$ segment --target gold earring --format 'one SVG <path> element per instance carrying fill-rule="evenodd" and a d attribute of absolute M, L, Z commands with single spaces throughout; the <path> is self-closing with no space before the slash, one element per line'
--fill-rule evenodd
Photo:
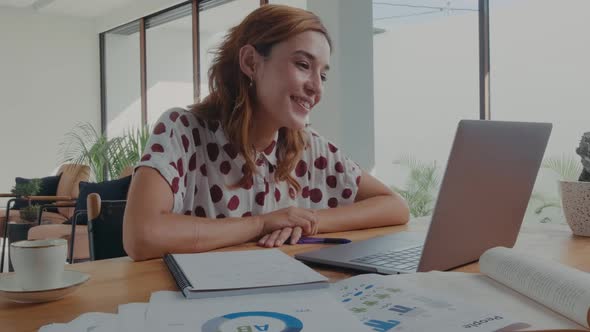
<path fill-rule="evenodd" d="M 254 81 L 252 76 L 250 76 L 250 80 L 249 87 L 252 88 L 253 86 Z"/>

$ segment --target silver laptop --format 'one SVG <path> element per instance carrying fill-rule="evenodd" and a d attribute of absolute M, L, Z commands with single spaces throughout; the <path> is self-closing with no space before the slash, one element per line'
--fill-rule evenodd
<path fill-rule="evenodd" d="M 476 261 L 485 250 L 497 246 L 512 247 L 516 240 L 553 125 L 546 123 L 534 123 L 479 120 L 461 120 L 458 126 L 443 180 L 427 234 L 412 232 L 402 232 L 362 241 L 339 245 L 296 255 L 299 260 L 386 274 L 421 272 L 436 270 L 444 271 Z"/>

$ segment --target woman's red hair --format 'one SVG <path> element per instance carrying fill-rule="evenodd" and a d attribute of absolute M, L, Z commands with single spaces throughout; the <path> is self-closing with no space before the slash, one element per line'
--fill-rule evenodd
<path fill-rule="evenodd" d="M 247 167 L 244 168 L 244 176 L 235 186 L 241 186 L 247 183 L 255 171 L 255 153 L 250 138 L 251 123 L 254 110 L 256 92 L 250 87 L 251 79 L 240 70 L 239 53 L 241 47 L 250 44 L 263 56 L 269 56 L 273 46 L 305 31 L 315 31 L 324 34 L 331 48 L 331 40 L 325 27 L 316 15 L 306 10 L 280 5 L 264 5 L 253 11 L 238 25 L 229 30 L 216 52 L 215 58 L 209 71 L 209 86 L 210 94 L 200 103 L 193 105 L 192 110 L 198 117 L 210 121 L 219 121 L 229 140 L 245 158 Z M 275 180 L 288 182 L 290 186 L 299 191 L 301 186 L 291 175 L 306 144 L 306 138 L 303 130 L 280 128 L 277 146 L 277 169 L 275 173 Z"/>

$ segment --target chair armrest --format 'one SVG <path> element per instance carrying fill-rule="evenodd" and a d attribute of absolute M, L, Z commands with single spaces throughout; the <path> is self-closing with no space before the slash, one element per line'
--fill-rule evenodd
<path fill-rule="evenodd" d="M 71 241 L 69 250 L 70 250 L 69 256 L 70 258 L 69 264 L 73 264 L 74 258 L 74 253 L 75 233 L 75 229 L 77 222 L 78 217 L 81 215 L 86 214 L 87 216 L 87 210 L 79 210 L 74 213 L 74 215 L 72 219 L 70 241 Z"/>
<path fill-rule="evenodd" d="M 73 201 L 60 201 L 49 204 L 45 204 L 40 206 L 40 208 L 37 221 L 38 225 L 41 225 L 42 221 L 42 213 L 48 210 L 47 209 L 47 208 L 68 207 L 76 207 L 76 202 L 75 200 Z"/>
<path fill-rule="evenodd" d="M 33 201 L 71 201 L 75 199 L 70 196 L 23 196 L 22 199 Z"/>
<path fill-rule="evenodd" d="M 17 196 L 11 193 L 0 193 L 0 198 L 6 198 L 17 197 Z"/>

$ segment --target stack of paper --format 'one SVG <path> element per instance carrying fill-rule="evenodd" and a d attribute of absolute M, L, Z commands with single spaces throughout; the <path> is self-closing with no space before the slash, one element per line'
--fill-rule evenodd
<path fill-rule="evenodd" d="M 371 331 L 345 309 L 328 290 L 307 290 L 291 292 L 236 296 L 227 298 L 187 299 L 179 292 L 163 291 L 152 293 L 149 303 L 132 303 L 119 306 L 118 314 L 87 313 L 66 324 L 53 324 L 42 327 L 40 332 L 85 331 L 101 332 L 106 331 L 173 331 L 201 331 L 206 332 L 229 331 L 235 332 L 282 331 L 296 332 L 301 331 Z"/>

